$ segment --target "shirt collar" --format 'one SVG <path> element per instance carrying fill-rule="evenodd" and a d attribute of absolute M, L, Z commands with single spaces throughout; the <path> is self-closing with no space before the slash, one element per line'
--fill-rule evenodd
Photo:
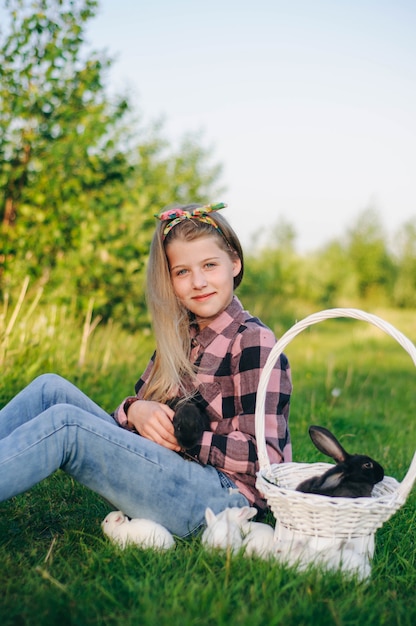
<path fill-rule="evenodd" d="M 218 335 L 231 336 L 235 333 L 235 327 L 239 327 L 244 320 L 244 313 L 243 308 L 238 298 L 234 295 L 232 300 L 228 307 L 206 327 L 199 332 L 194 326 L 191 330 L 194 341 L 206 348 Z"/>

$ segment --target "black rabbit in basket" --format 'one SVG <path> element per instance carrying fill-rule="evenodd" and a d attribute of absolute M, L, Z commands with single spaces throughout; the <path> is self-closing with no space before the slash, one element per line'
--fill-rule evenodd
<path fill-rule="evenodd" d="M 347 453 L 332 433 L 322 426 L 310 426 L 309 433 L 314 444 L 322 453 L 334 459 L 338 464 L 319 476 L 314 476 L 303 481 L 296 487 L 296 491 L 335 497 L 349 497 L 353 498 L 370 496 L 374 485 L 384 479 L 384 470 L 382 466 L 368 456 Z"/>

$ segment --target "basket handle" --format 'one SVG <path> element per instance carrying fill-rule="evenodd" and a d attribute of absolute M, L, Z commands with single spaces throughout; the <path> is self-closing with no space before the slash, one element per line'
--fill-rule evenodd
<path fill-rule="evenodd" d="M 404 504 L 415 482 L 416 478 L 416 451 L 415 453 L 410 466 L 405 476 L 399 485 L 397 491 L 397 500 L 402 504 Z"/>
<path fill-rule="evenodd" d="M 413 343 L 404 335 L 393 326 L 375 315 L 353 308 L 334 308 L 321 311 L 308 316 L 291 327 L 275 344 L 270 353 L 260 376 L 257 392 L 255 415 L 255 429 L 257 442 L 260 470 L 270 470 L 270 461 L 267 452 L 265 437 L 265 426 L 264 421 L 266 392 L 270 377 L 276 362 L 289 343 L 301 332 L 310 326 L 327 319 L 343 317 L 352 318 L 369 322 L 393 337 L 408 353 L 416 367 L 416 349 Z"/>

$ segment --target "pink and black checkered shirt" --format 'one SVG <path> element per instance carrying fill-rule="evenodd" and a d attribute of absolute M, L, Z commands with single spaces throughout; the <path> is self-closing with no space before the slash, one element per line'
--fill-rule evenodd
<path fill-rule="evenodd" d="M 255 410 L 257 389 L 261 372 L 276 339 L 272 331 L 259 320 L 243 309 L 239 299 L 235 295 L 230 305 L 208 326 L 199 332 L 197 328 L 190 326 L 193 338 L 191 358 L 197 367 L 199 403 L 211 418 L 211 431 L 204 432 L 200 444 L 187 451 L 187 457 L 204 465 L 210 464 L 228 476 L 251 503 L 262 509 L 267 505 L 255 487 L 256 473 L 259 469 L 255 431 Z M 290 398 L 292 390 L 290 368 L 286 355 L 281 355 L 274 368 L 269 381 L 265 405 L 265 434 L 268 456 L 272 464 L 291 460 L 292 454 L 288 423 Z M 152 359 L 135 387 L 137 397 L 143 398 L 146 383 L 153 364 Z M 128 421 L 123 409 L 124 400 L 115 413 L 116 420 L 124 427 Z"/>

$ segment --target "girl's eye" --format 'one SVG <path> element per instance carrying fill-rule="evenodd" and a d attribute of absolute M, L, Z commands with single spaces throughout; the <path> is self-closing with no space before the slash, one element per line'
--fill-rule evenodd
<path fill-rule="evenodd" d="M 216 266 L 216 263 L 212 262 L 209 262 L 205 264 L 205 267 L 209 268 L 208 269 Z"/>
<path fill-rule="evenodd" d="M 175 272 L 176 277 L 177 276 L 181 276 L 186 274 L 187 272 L 187 270 L 186 269 L 182 269 Z"/>

